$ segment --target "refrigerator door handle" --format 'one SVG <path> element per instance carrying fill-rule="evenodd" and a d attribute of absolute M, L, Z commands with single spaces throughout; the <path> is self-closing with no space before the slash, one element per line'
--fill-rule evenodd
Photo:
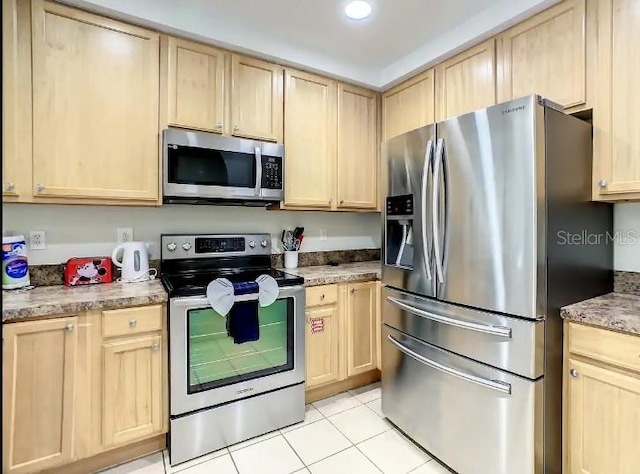
<path fill-rule="evenodd" d="M 440 284 L 444 283 L 444 272 L 442 262 L 440 243 L 440 201 L 439 197 L 440 193 L 440 173 L 442 165 L 444 150 L 444 139 L 439 138 L 436 147 L 434 169 L 434 182 L 432 198 L 432 222 L 433 244 L 435 257 L 436 271 L 437 277 Z"/>
<path fill-rule="evenodd" d="M 423 174 L 421 192 L 422 190 L 422 234 L 423 254 L 423 258 L 426 274 L 428 280 L 432 279 L 429 257 L 430 251 L 429 253 L 427 234 L 427 203 L 428 179 L 429 171 L 431 168 L 433 149 L 433 141 L 428 139 L 427 143 L 423 167 Z"/>
<path fill-rule="evenodd" d="M 512 332 L 510 327 L 493 326 L 458 320 L 444 316 L 439 315 L 414 307 L 407 302 L 387 295 L 387 300 L 407 311 L 418 316 L 440 323 L 460 328 L 506 338 L 512 338 Z"/>
<path fill-rule="evenodd" d="M 404 345 L 391 335 L 386 336 L 390 342 L 406 355 L 427 366 L 440 371 L 446 374 L 451 375 L 460 379 L 504 394 L 511 395 L 511 385 L 507 383 L 485 379 L 481 377 L 475 376 L 441 364 L 425 357 L 415 352 Z"/>

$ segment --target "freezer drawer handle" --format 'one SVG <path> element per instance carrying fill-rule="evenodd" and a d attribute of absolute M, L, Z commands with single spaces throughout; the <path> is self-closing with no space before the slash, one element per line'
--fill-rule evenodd
<path fill-rule="evenodd" d="M 509 395 L 511 394 L 511 385 L 503 382 L 489 380 L 459 371 L 455 369 L 442 365 L 419 354 L 406 347 L 400 342 L 390 335 L 388 335 L 388 340 L 402 352 L 425 365 L 442 372 L 472 383 Z"/>
<path fill-rule="evenodd" d="M 388 296 L 387 299 L 398 306 L 418 316 L 441 323 L 461 328 L 507 338 L 512 338 L 512 333 L 511 328 L 505 327 L 484 325 L 475 323 L 458 320 L 434 314 L 414 307 L 406 302 L 390 296 Z"/>

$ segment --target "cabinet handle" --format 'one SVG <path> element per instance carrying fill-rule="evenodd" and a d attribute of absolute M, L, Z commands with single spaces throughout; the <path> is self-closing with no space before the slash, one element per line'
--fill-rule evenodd
<path fill-rule="evenodd" d="M 320 298 L 322 300 L 326 299 L 325 298 L 325 296 L 323 293 Z"/>
<path fill-rule="evenodd" d="M 328 202 L 329 205 L 331 205 L 333 201 L 332 197 Z"/>
<path fill-rule="evenodd" d="M 351 294 L 354 294 L 356 290 L 354 289 L 356 288 L 352 288 L 350 291 Z"/>
<path fill-rule="evenodd" d="M 601 188 L 605 188 L 607 186 L 607 182 L 606 179 L 601 179 L 598 183 L 599 187 Z"/>
<path fill-rule="evenodd" d="M 160 345 L 158 343 L 151 345 L 151 349 L 154 351 L 157 351 L 159 349 Z"/>
<path fill-rule="evenodd" d="M 223 123 L 221 122 L 216 125 L 216 129 L 222 129 L 223 127 Z"/>
<path fill-rule="evenodd" d="M 13 191 L 15 187 L 15 184 L 10 182 L 5 184 L 5 190 L 8 191 Z"/>
<path fill-rule="evenodd" d="M 65 329 L 69 332 L 73 331 L 74 327 L 74 324 L 68 324 Z"/>
<path fill-rule="evenodd" d="M 579 375 L 577 370 L 576 369 L 572 369 L 569 371 L 571 376 L 575 378 Z"/>
<path fill-rule="evenodd" d="M 137 320 L 135 319 L 131 319 L 129 322 L 130 327 L 134 328 L 135 327 L 137 326 Z"/>
<path fill-rule="evenodd" d="M 41 192 L 44 191 L 45 187 L 43 184 L 38 183 L 38 184 L 35 185 L 35 189 L 37 192 Z"/>
<path fill-rule="evenodd" d="M 238 130 L 239 132 L 239 126 L 237 125 L 236 124 L 233 128 L 233 130 L 237 132 Z"/>
<path fill-rule="evenodd" d="M 345 204 L 344 203 L 344 200 L 340 200 L 339 203 L 341 205 Z"/>

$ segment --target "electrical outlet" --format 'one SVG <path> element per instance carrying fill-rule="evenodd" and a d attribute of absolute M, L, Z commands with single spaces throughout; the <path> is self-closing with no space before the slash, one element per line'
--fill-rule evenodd
<path fill-rule="evenodd" d="M 29 248 L 32 250 L 42 250 L 46 249 L 46 231 L 42 230 L 38 231 L 29 231 Z"/>
<path fill-rule="evenodd" d="M 324 228 L 321 228 L 320 231 L 320 236 L 319 240 L 322 241 L 327 241 L 328 239 L 328 230 Z"/>
<path fill-rule="evenodd" d="M 117 228 L 117 243 L 124 243 L 133 241 L 133 228 Z"/>

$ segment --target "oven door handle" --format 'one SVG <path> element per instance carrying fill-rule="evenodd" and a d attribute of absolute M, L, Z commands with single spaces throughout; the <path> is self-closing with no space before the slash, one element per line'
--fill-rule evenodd
<path fill-rule="evenodd" d="M 511 338 L 512 336 L 511 327 L 493 326 L 459 320 L 435 314 L 415 307 L 402 300 L 387 295 L 387 300 L 405 310 L 420 317 L 444 324 L 460 328 L 506 338 Z"/>
<path fill-rule="evenodd" d="M 261 192 L 262 172 L 262 168 L 261 149 L 257 145 L 254 149 L 255 156 L 256 172 L 255 196 L 260 196 Z"/>
<path fill-rule="evenodd" d="M 434 369 L 468 382 L 505 394 L 511 395 L 511 385 L 507 383 L 498 381 L 490 380 L 463 372 L 458 370 L 441 364 L 425 357 L 408 348 L 389 334 L 387 339 L 402 352 L 408 356 L 425 365 Z"/>

